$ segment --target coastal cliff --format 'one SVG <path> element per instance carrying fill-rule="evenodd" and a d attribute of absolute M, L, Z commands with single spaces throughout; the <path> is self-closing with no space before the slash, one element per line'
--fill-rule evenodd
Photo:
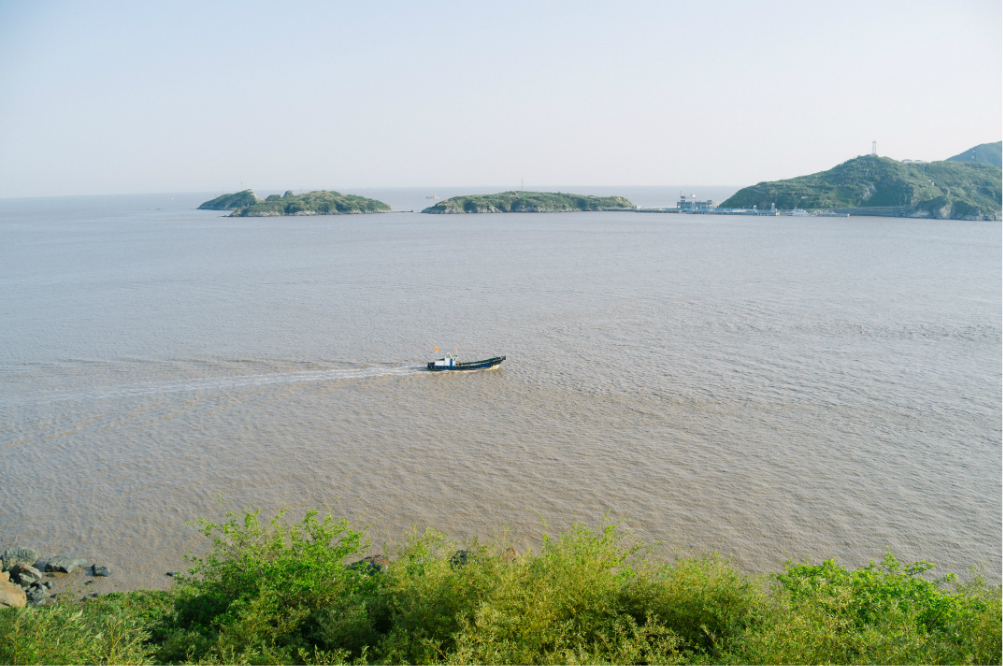
<path fill-rule="evenodd" d="M 423 213 L 438 214 L 514 213 L 559 212 L 613 210 L 624 210 L 633 208 L 633 204 L 624 197 L 601 197 L 563 193 L 523 192 L 510 191 L 497 194 L 458 196 L 450 198 L 422 211 Z"/>

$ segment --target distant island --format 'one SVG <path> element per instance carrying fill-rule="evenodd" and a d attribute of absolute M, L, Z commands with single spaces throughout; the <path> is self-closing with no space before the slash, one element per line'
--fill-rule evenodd
<path fill-rule="evenodd" d="M 204 210 L 229 210 L 254 205 L 260 201 L 251 189 L 239 192 L 230 194 L 224 194 L 200 205 L 197 209 Z"/>
<path fill-rule="evenodd" d="M 282 195 L 270 195 L 263 200 L 258 199 L 251 189 L 236 193 L 223 195 L 199 205 L 199 209 L 210 210 L 234 210 L 229 217 L 257 217 L 354 214 L 389 212 L 392 207 L 380 201 L 355 195 L 343 194 L 332 191 L 316 191 L 295 195 L 291 190 Z"/>
<path fill-rule="evenodd" d="M 949 158 L 948 161 L 956 161 L 970 163 L 979 163 L 992 165 L 998 167 L 1003 167 L 1003 141 L 983 144 L 974 147 L 962 153 Z"/>
<path fill-rule="evenodd" d="M 471 195 L 452 197 L 422 211 L 423 213 L 440 214 L 512 213 L 559 212 L 582 211 L 621 210 L 634 208 L 632 203 L 623 197 L 601 197 L 563 193 L 555 193 L 511 191 L 497 194 Z"/>
<path fill-rule="evenodd" d="M 852 159 L 827 171 L 786 180 L 767 182 L 744 188 L 720 204 L 720 208 L 770 209 L 773 204 L 779 209 L 825 210 L 848 214 L 943 219 L 996 220 L 1001 218 L 1001 197 L 1003 193 L 1003 173 L 999 167 L 975 161 L 900 162 L 886 157 L 868 155 Z"/>

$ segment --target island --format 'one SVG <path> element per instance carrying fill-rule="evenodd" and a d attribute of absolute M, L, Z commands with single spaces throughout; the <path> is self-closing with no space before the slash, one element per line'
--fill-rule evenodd
<path fill-rule="evenodd" d="M 253 205 L 259 202 L 259 200 L 252 190 L 248 189 L 240 192 L 228 194 L 224 194 L 200 205 L 197 209 L 204 210 L 230 210 Z"/>
<path fill-rule="evenodd" d="M 902 161 L 867 154 L 850 160 L 827 171 L 786 180 L 763 182 L 743 189 L 720 204 L 720 208 L 770 209 L 774 205 L 779 209 L 799 209 L 833 212 L 839 214 L 943 219 L 997 220 L 1002 218 L 1003 173 L 999 167 L 974 161 L 938 161 L 932 162 Z"/>
<path fill-rule="evenodd" d="M 422 211 L 423 213 L 438 214 L 511 213 L 565 212 L 582 211 L 622 210 L 634 209 L 633 204 L 622 196 L 602 197 L 564 193 L 509 191 L 497 194 L 471 195 L 452 197 Z"/>
<path fill-rule="evenodd" d="M 999 141 L 994 143 L 981 144 L 955 156 L 948 158 L 948 161 L 956 161 L 970 163 L 979 163 L 992 165 L 998 167 L 1003 167 L 1003 141 Z"/>
<path fill-rule="evenodd" d="M 263 200 L 258 199 L 250 189 L 239 193 L 224 195 L 202 204 L 198 209 L 219 210 L 234 210 L 229 217 L 252 217 L 330 215 L 374 213 L 388 212 L 392 210 L 390 206 L 380 201 L 359 196 L 324 190 L 303 193 L 298 195 L 288 190 L 282 196 L 270 195 Z"/>

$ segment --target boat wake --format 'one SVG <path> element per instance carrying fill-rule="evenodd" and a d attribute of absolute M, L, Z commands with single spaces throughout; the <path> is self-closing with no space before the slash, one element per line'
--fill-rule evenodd
<path fill-rule="evenodd" d="M 227 392 L 237 390 L 251 390 L 263 387 L 359 380 L 387 377 L 404 377 L 425 371 L 424 367 L 401 366 L 393 367 L 337 368 L 318 370 L 270 373 L 206 378 L 180 382 L 144 382 L 104 387 L 90 387 L 73 390 L 59 391 L 12 400 L 0 399 L 0 403 L 15 405 L 39 404 L 66 401 L 103 400 L 194 392 Z"/>

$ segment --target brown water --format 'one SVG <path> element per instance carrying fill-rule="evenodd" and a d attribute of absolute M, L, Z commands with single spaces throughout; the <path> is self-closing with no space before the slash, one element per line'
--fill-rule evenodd
<path fill-rule="evenodd" d="M 517 541 L 534 542 L 545 518 L 551 531 L 610 515 L 627 517 L 642 537 L 676 547 L 726 552 L 747 572 L 778 569 L 788 557 L 830 558 L 859 566 L 891 549 L 902 559 L 926 558 L 958 573 L 981 561 L 997 583 L 1001 572 L 1001 231 L 1000 224 L 864 218 L 755 218 L 607 213 L 471 216 L 390 215 L 340 218 L 230 219 L 191 209 L 207 196 L 0 201 L 0 548 L 13 544 L 99 559 L 114 571 L 100 589 L 162 586 L 205 541 L 187 521 L 233 509 L 326 508 L 369 524 L 374 541 L 397 540 L 412 525 L 439 527 L 457 538 L 483 537 L 510 525 Z M 450 374 L 423 371 L 435 344 L 468 360 L 504 354 L 508 360 L 498 370 Z M 382 193 L 397 208 L 420 207 L 425 193 Z"/>

